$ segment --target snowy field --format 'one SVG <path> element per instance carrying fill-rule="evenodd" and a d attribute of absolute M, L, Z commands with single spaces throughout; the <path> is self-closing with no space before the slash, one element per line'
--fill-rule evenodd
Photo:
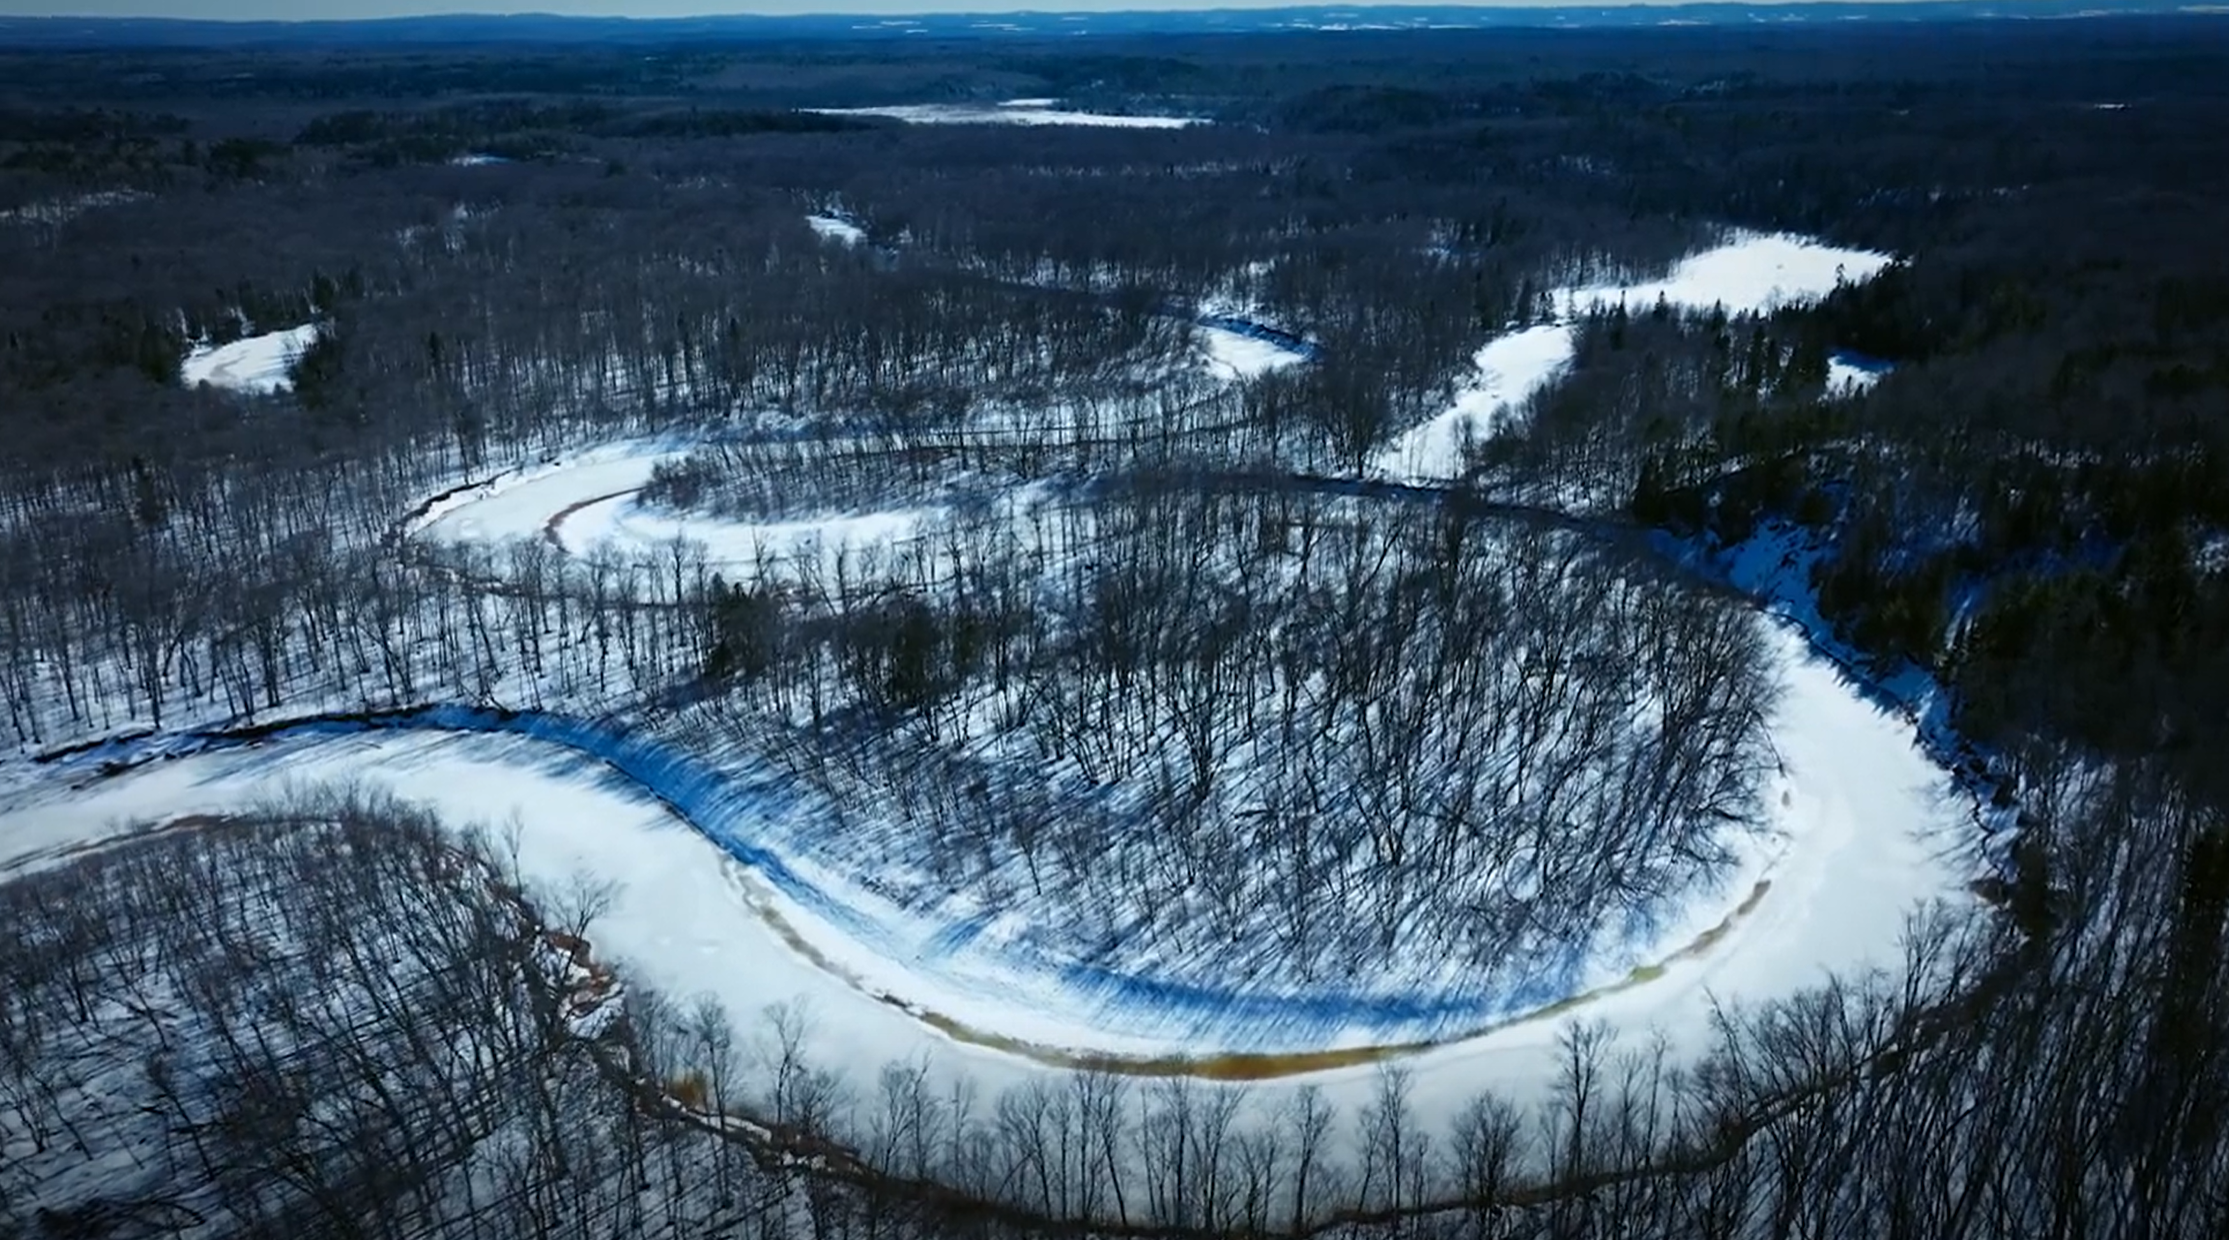
<path fill-rule="evenodd" d="M 296 360 L 320 334 L 314 323 L 299 327 L 247 337 L 219 347 L 196 347 L 181 364 L 181 380 L 189 389 L 205 383 L 228 390 L 267 394 L 291 388 L 290 370 Z"/>
<path fill-rule="evenodd" d="M 605 543 L 631 552 L 667 545 L 678 539 L 704 544 L 708 563 L 767 579 L 791 579 L 812 570 L 824 577 L 834 576 L 840 563 L 887 561 L 903 547 L 916 543 L 950 514 L 941 507 L 902 508 L 779 522 L 733 522 L 665 512 L 645 506 L 631 493 L 596 500 L 571 512 L 552 528 L 556 541 L 571 554 L 584 556 Z"/>
<path fill-rule="evenodd" d="M 1833 247 L 1786 235 L 1745 234 L 1680 262 L 1665 279 L 1650 282 L 1557 290 L 1550 297 L 1566 321 L 1530 327 L 1491 340 L 1474 356 L 1474 369 L 1447 408 L 1386 446 L 1371 463 L 1374 475 L 1394 479 L 1437 482 L 1460 474 L 1463 445 L 1487 439 L 1526 401 L 1553 383 L 1572 361 L 1576 337 L 1568 319 L 1596 307 L 1623 304 L 1633 313 L 1646 313 L 1661 301 L 1677 309 L 1706 311 L 1721 305 L 1729 315 L 1766 313 L 1781 306 L 1816 301 L 1841 284 L 1868 281 L 1893 260 L 1886 254 Z M 1853 364 L 1832 371 L 1828 387 L 1834 395 L 1861 389 L 1869 380 Z"/>
<path fill-rule="evenodd" d="M 913 124 L 994 124 L 1032 126 L 1047 125 L 1171 129 L 1209 123 L 1205 118 L 1119 115 L 1065 110 L 1054 106 L 1057 101 L 1046 99 L 1015 99 L 992 105 L 932 104 L 875 107 L 804 109 L 826 115 L 883 117 Z"/>

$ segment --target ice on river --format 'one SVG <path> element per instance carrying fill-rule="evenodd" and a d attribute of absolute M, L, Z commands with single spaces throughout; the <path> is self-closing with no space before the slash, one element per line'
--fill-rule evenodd
<path fill-rule="evenodd" d="M 1887 254 L 1836 247 L 1801 237 L 1778 234 L 1738 234 L 1724 244 L 1684 259 L 1662 280 L 1559 290 L 1549 298 L 1562 320 L 1524 328 L 1490 341 L 1475 354 L 1473 372 L 1460 381 L 1455 399 L 1438 414 L 1394 440 L 1371 461 L 1377 476 L 1422 481 L 1448 480 L 1462 473 L 1462 445 L 1486 437 L 1562 374 L 1573 356 L 1576 332 L 1568 320 L 1593 308 L 1622 304 L 1632 313 L 1644 313 L 1661 302 L 1681 311 L 1723 307 L 1729 315 L 1767 312 L 1782 306 L 1816 301 L 1841 284 L 1869 281 L 1893 260 Z"/>

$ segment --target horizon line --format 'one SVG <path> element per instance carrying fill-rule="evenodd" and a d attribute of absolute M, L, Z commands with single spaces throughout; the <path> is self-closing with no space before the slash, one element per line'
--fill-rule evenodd
<path fill-rule="evenodd" d="M 1344 2 L 1269 0 L 1220 0 L 1208 5 L 1144 2 L 1104 8 L 1040 7 L 960 7 L 899 10 L 834 7 L 793 12 L 738 9 L 679 14 L 587 13 L 540 10 L 504 11 L 468 8 L 356 17 L 251 17 L 97 13 L 0 13 L 0 24 L 60 21 L 81 23 L 198 26 L 361 26 L 409 22 L 472 21 L 600 22 L 645 25 L 732 20 L 783 21 L 872 18 L 885 22 L 977 16 L 1111 17 L 1148 14 L 1205 17 L 1223 13 L 1257 15 L 1280 12 L 1389 12 L 1502 14 L 1594 12 L 1636 9 L 1739 11 L 1769 10 L 1902 9 L 1967 10 L 1977 17 L 2013 20 L 2088 18 L 2151 14 L 2229 15 L 2229 0 L 2201 3 L 2178 0 L 1442 0 L 1348 0 Z"/>

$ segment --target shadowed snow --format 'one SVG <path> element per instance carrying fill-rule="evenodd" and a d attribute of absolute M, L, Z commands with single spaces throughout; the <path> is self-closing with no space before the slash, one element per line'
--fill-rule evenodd
<path fill-rule="evenodd" d="M 265 744 L 185 755 L 77 789 L 63 785 L 96 769 L 99 754 L 65 762 L 46 781 L 0 804 L 0 875 L 75 843 L 113 837 L 134 821 L 232 809 L 291 783 L 362 779 L 429 804 L 454 823 L 516 821 L 526 876 L 554 887 L 582 870 L 621 886 L 592 937 L 623 972 L 676 996 L 711 994 L 742 1020 L 772 1003 L 804 1004 L 814 1014 L 816 1057 L 857 1068 L 927 1054 L 941 1077 L 964 1072 L 995 1088 L 1069 1072 L 1069 1062 L 1036 1051 L 1165 1060 L 1257 1046 L 1296 1051 L 1457 1038 L 1404 1056 L 1427 1108 L 1452 1107 L 1481 1087 L 1529 1103 L 1554 1081 L 1557 1036 L 1566 1017 L 1604 1020 L 1632 1040 L 1661 1030 L 1676 1055 L 1696 1055 L 1710 1043 L 1713 1006 L 1779 997 L 1838 972 L 1897 968 L 1904 917 L 1918 902 L 1955 896 L 1970 863 L 1960 824 L 1972 810 L 1914 744 L 1909 726 L 1866 703 L 1784 628 L 1773 643 L 1790 684 L 1774 734 L 1787 771 L 1775 790 L 1774 835 L 1717 900 L 1698 900 L 1660 949 L 1598 962 L 1590 1000 L 1467 1038 L 1462 1028 L 1403 1027 L 1369 1004 L 1299 1042 L 1290 1026 L 1199 1037 L 1188 1020 L 1169 1027 L 1141 994 L 1074 992 L 1060 974 L 1006 960 L 991 948 L 943 955 L 926 950 L 940 928 L 879 901 L 862 866 L 845 871 L 778 852 L 814 826 L 810 805 L 764 775 L 702 784 L 692 762 L 618 739 L 608 759 L 593 725 L 516 723 L 530 735 L 312 729 Z M 1374 1087 L 1373 1069 L 1360 1063 L 1307 1074 L 1345 1105 L 1360 1106 Z M 1004 1047 L 951 1035 L 956 1028 L 995 1035 Z M 688 807 L 696 830 L 666 803 Z"/>
<path fill-rule="evenodd" d="M 1894 367 L 1886 363 L 1843 352 L 1837 352 L 1830 357 L 1825 387 L 1827 395 L 1831 398 L 1847 397 L 1861 394 L 1869 390 Z"/>

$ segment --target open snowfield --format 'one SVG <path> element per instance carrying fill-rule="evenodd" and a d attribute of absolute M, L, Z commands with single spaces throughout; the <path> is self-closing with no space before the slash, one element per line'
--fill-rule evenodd
<path fill-rule="evenodd" d="M 642 506 L 632 493 L 600 499 L 573 510 L 552 528 L 560 545 L 570 553 L 583 556 L 602 543 L 629 549 L 647 549 L 682 539 L 704 544 L 708 563 L 740 571 L 747 569 L 764 578 L 789 578 L 812 566 L 824 576 L 834 573 L 838 561 L 888 556 L 899 546 L 916 541 L 948 513 L 937 507 L 906 508 L 782 522 L 733 522 L 663 512 Z"/>
<path fill-rule="evenodd" d="M 1705 310 L 1721 305 L 1729 315 L 1769 312 L 1781 306 L 1816 301 L 1842 283 L 1864 283 L 1893 261 L 1890 255 L 1835 247 L 1793 236 L 1746 234 L 1682 261 L 1662 280 L 1636 284 L 1564 289 L 1550 295 L 1566 319 L 1597 306 L 1624 304 L 1632 313 L 1645 313 L 1662 301 L 1678 309 Z M 1461 445 L 1491 436 L 1501 422 L 1555 380 L 1572 361 L 1576 330 L 1565 321 L 1525 328 L 1490 341 L 1474 356 L 1474 373 L 1460 384 L 1456 397 L 1445 410 L 1393 441 L 1372 461 L 1372 472 L 1381 477 L 1425 481 L 1450 479 L 1461 472 Z M 1830 374 L 1829 392 L 1842 392 L 1862 383 L 1852 367 Z"/>
<path fill-rule="evenodd" d="M 851 108 L 824 108 L 804 110 L 829 115 L 868 116 L 896 119 L 911 124 L 995 124 L 1029 126 L 1049 125 L 1172 129 L 1209 123 L 1205 118 L 1189 117 L 1116 115 L 1065 110 L 1050 106 L 1054 101 L 1039 99 L 1016 99 L 993 105 L 931 104 Z"/>
<path fill-rule="evenodd" d="M 320 329 L 314 324 L 247 337 L 216 348 L 196 347 L 181 364 L 181 381 L 189 388 L 205 383 L 229 390 L 266 394 L 288 389 L 291 385 L 290 369 L 297 358 L 317 338 Z"/>

